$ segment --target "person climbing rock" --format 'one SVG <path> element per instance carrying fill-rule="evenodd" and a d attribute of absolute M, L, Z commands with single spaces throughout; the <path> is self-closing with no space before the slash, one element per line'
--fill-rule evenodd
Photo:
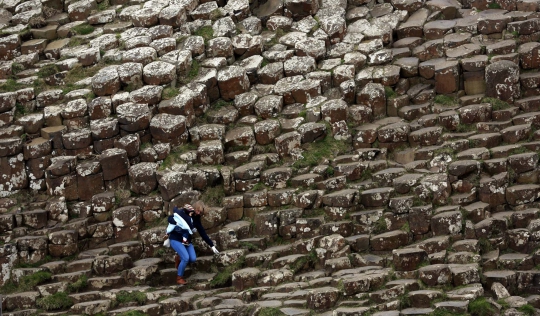
<path fill-rule="evenodd" d="M 208 236 L 203 227 L 201 222 L 201 218 L 205 213 L 205 205 L 202 201 L 198 201 L 192 206 L 186 203 L 182 208 L 174 207 L 172 215 L 168 217 L 169 226 L 167 230 L 168 236 L 170 240 L 170 246 L 174 249 L 177 254 L 175 257 L 175 267 L 177 270 L 177 284 L 184 286 L 187 282 L 184 277 L 185 270 L 188 264 L 196 262 L 196 255 L 192 240 L 193 234 L 186 234 L 186 229 L 192 233 L 198 232 L 203 239 L 211 248 L 215 254 L 220 254 L 212 241 Z M 188 227 L 184 227 L 186 223 Z"/>

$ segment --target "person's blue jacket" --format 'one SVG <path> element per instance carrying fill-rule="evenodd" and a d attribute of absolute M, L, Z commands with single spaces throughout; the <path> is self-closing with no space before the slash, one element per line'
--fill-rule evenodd
<path fill-rule="evenodd" d="M 176 207 L 174 207 L 173 212 L 181 216 L 186 222 L 190 227 L 193 232 L 198 231 L 200 235 L 203 239 L 211 248 L 214 244 L 205 231 L 202 225 L 201 220 L 201 216 L 199 215 L 193 214 L 193 216 L 189 216 L 186 209 L 183 208 L 179 209 Z M 182 234 L 174 229 L 169 235 L 169 239 L 178 241 L 182 243 Z M 167 218 L 169 223 L 170 224 L 177 225 L 173 214 Z M 192 235 L 189 235 L 188 242 L 191 243 Z"/>

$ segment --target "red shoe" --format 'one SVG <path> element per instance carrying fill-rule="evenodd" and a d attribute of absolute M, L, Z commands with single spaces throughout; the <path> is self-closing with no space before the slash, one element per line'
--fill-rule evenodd
<path fill-rule="evenodd" d="M 180 258 L 178 254 L 177 255 L 176 254 L 174 258 L 175 262 L 175 269 L 177 270 L 179 266 L 180 262 Z"/>
<path fill-rule="evenodd" d="M 175 282 L 179 285 L 183 285 L 187 284 L 187 281 L 181 276 L 177 276 L 177 281 Z"/>

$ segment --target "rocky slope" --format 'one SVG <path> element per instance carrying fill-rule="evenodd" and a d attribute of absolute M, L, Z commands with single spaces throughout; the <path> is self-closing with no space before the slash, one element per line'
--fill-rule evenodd
<path fill-rule="evenodd" d="M 536 0 L 389 0 L 240 0 L 222 1 L 174 0 L 0 0 L 0 291 L 5 315 L 263 315 L 381 315 L 540 315 L 540 207 L 540 150 L 540 3 Z M 161 245 L 167 217 L 173 207 L 201 199 L 212 207 L 203 223 L 221 251 L 217 256 L 198 238 L 198 261 L 188 269 L 188 286 L 176 287 L 173 251 Z"/>

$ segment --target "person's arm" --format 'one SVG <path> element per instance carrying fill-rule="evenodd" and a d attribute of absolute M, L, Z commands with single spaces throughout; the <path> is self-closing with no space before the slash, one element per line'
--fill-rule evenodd
<path fill-rule="evenodd" d="M 210 247 L 214 247 L 214 243 L 212 241 L 208 236 L 203 227 L 201 222 L 200 217 L 195 217 L 194 215 L 193 220 L 193 224 L 199 233 L 201 237 Z"/>

